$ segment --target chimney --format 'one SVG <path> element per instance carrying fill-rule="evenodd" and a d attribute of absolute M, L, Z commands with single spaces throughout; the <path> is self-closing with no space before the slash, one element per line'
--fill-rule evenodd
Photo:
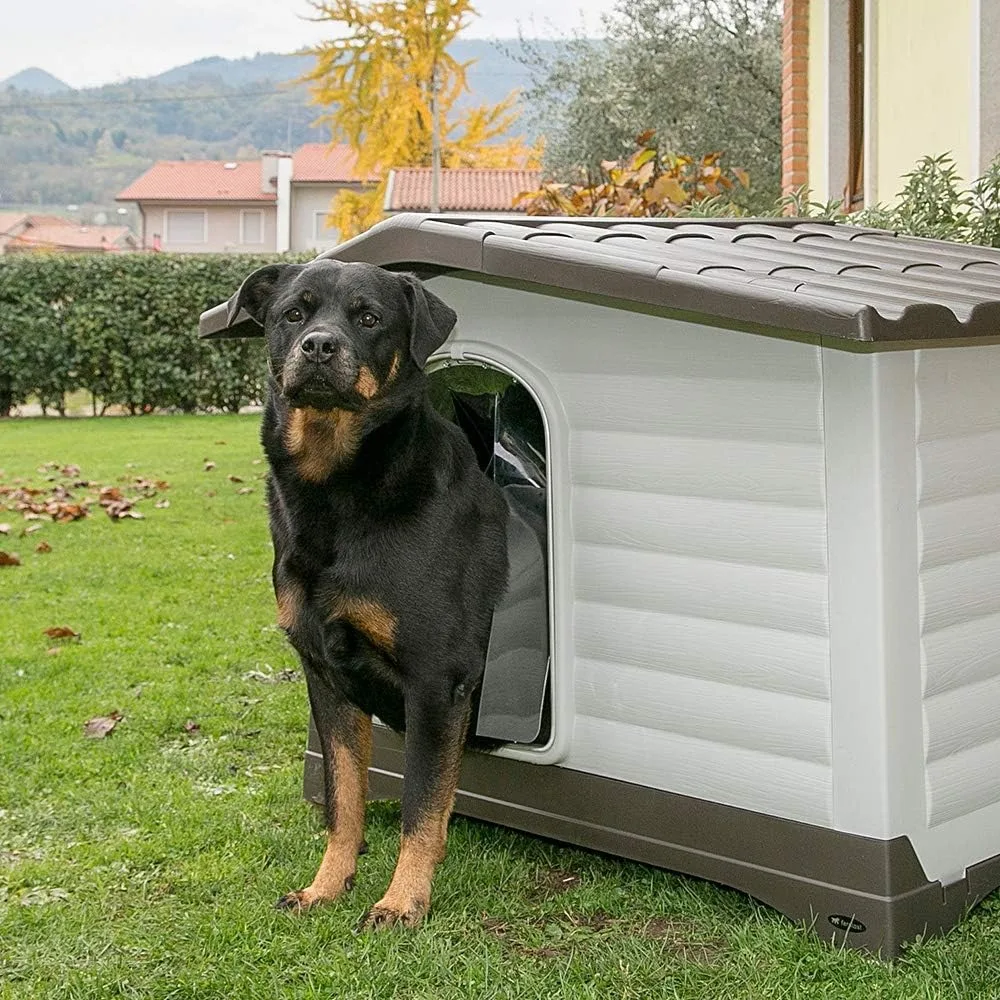
<path fill-rule="evenodd" d="M 284 151 L 262 151 L 261 158 L 261 188 L 263 192 L 275 194 L 277 198 L 276 209 L 277 218 L 276 233 L 276 251 L 280 253 L 288 251 L 290 247 L 291 215 L 291 201 L 292 155 Z"/>

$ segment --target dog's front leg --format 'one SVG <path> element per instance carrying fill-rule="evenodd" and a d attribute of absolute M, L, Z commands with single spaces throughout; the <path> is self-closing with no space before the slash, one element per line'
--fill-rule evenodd
<path fill-rule="evenodd" d="M 406 698 L 405 770 L 402 800 L 402 831 L 400 852 L 390 885 L 384 896 L 362 919 L 361 927 L 378 928 L 399 923 L 410 927 L 418 924 L 429 909 L 433 874 L 436 866 L 444 857 L 448 823 L 454 800 L 470 713 L 470 703 L 466 696 L 457 701 L 445 693 L 436 694 L 421 691 Z"/>
<path fill-rule="evenodd" d="M 305 668 L 312 710 L 323 752 L 327 821 L 327 845 L 321 864 L 311 884 L 304 889 L 288 893 L 278 900 L 278 908 L 301 910 L 334 899 L 353 886 L 357 857 L 363 846 L 365 805 L 367 793 L 367 778 L 372 746 L 372 719 L 347 701 L 332 683 L 306 661 Z"/>

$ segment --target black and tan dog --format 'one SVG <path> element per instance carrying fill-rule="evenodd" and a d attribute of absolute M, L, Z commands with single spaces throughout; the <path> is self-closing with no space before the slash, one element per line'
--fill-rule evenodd
<path fill-rule="evenodd" d="M 371 265 L 318 260 L 306 265 L 267 265 L 249 276 L 229 304 L 230 322 L 243 309 L 264 328 L 271 377 L 261 436 L 270 465 L 268 504 L 274 551 L 273 577 L 279 621 L 301 658 L 324 759 L 328 824 L 327 849 L 311 885 L 282 897 L 278 906 L 300 910 L 334 899 L 352 887 L 363 832 L 373 715 L 406 736 L 401 848 L 389 889 L 362 921 L 368 927 L 418 923 L 429 907 L 432 874 L 442 858 L 464 745 L 484 668 L 492 612 L 507 583 L 506 505 L 499 490 L 482 473 L 463 433 L 431 409 L 423 365 L 454 327 L 456 314 L 411 275 L 392 273 Z"/>

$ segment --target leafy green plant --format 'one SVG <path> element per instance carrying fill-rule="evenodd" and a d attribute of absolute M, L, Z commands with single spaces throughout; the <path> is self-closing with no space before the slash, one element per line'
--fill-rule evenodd
<path fill-rule="evenodd" d="M 102 412 L 113 405 L 134 414 L 156 409 L 237 411 L 240 407 L 260 402 L 264 389 L 264 364 L 259 340 L 202 342 L 197 339 L 198 314 L 230 296 L 248 272 L 276 257 L 253 255 L 181 255 L 158 254 L 46 255 L 7 255 L 0 263 L 0 416 L 34 396 L 45 410 L 63 412 L 65 395 L 80 388 L 90 392 Z"/>

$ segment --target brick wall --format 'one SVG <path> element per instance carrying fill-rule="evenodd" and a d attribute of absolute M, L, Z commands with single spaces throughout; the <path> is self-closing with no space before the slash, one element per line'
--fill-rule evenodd
<path fill-rule="evenodd" d="M 808 82 L 807 77 L 809 0 L 784 0 L 783 19 L 782 132 L 782 189 L 786 192 L 808 183 Z"/>

